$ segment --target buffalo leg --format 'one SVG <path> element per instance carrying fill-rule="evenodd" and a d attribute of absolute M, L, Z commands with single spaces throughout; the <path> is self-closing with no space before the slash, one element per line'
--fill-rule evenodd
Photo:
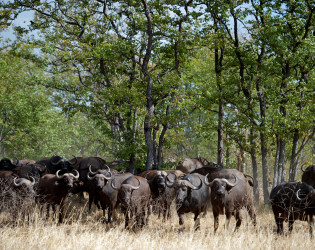
<path fill-rule="evenodd" d="M 235 232 L 236 231 L 237 231 L 240 226 L 241 226 L 242 218 L 241 218 L 239 210 L 237 210 L 235 214 L 236 222 Z"/>
<path fill-rule="evenodd" d="M 313 215 L 308 215 L 308 219 L 309 229 L 310 237 L 313 238 L 313 227 L 312 229 L 313 225 Z"/>
<path fill-rule="evenodd" d="M 200 218 L 198 218 L 199 214 L 199 212 L 198 212 L 196 213 L 195 214 L 194 219 L 195 223 L 194 227 L 196 231 L 200 229 Z"/>
<path fill-rule="evenodd" d="M 294 216 L 292 215 L 290 215 L 288 220 L 289 226 L 289 232 L 291 233 L 293 229 L 294 220 Z"/>
<path fill-rule="evenodd" d="M 179 223 L 180 227 L 179 231 L 182 232 L 184 231 L 184 221 L 183 214 L 178 213 L 179 219 Z"/>
<path fill-rule="evenodd" d="M 232 213 L 230 212 L 226 212 L 226 216 L 225 229 L 228 230 L 230 222 L 232 215 Z"/>
<path fill-rule="evenodd" d="M 219 213 L 217 213 L 213 212 L 214 220 L 214 232 L 215 234 L 217 230 L 219 225 Z"/>
<path fill-rule="evenodd" d="M 46 208 L 47 209 L 46 212 L 46 218 L 48 221 L 49 217 L 50 209 L 50 205 L 51 204 L 47 203 Z"/>
<path fill-rule="evenodd" d="M 148 204 L 147 206 L 147 210 L 146 225 L 148 225 L 149 224 L 150 216 L 152 212 L 152 208 L 150 204 Z"/>
<path fill-rule="evenodd" d="M 279 234 L 283 234 L 283 224 L 284 220 L 281 214 L 275 214 L 275 219 L 277 227 L 277 233 Z"/>
<path fill-rule="evenodd" d="M 256 215 L 255 213 L 253 204 L 252 203 L 248 205 L 247 206 L 246 208 L 248 212 L 250 217 L 252 220 L 254 226 L 256 226 Z"/>

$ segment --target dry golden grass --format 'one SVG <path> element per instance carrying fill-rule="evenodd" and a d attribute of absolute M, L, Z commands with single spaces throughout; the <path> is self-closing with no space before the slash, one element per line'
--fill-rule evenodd
<path fill-rule="evenodd" d="M 18 220 L 17 225 L 13 225 L 8 213 L 4 212 L 0 214 L 0 249 L 120 249 L 314 249 L 314 240 L 309 238 L 307 223 L 298 221 L 295 224 L 292 234 L 284 236 L 279 236 L 274 233 L 276 227 L 274 221 L 272 213 L 269 210 L 257 212 L 257 227 L 253 226 L 249 218 L 245 212 L 243 214 L 244 220 L 239 231 L 233 234 L 235 223 L 234 218 L 232 219 L 228 230 L 224 229 L 225 216 L 221 216 L 219 230 L 215 235 L 213 232 L 213 217 L 210 211 L 205 218 L 201 218 L 201 229 L 198 231 L 193 231 L 193 215 L 189 214 L 185 216 L 185 229 L 183 233 L 179 233 L 178 218 L 174 210 L 171 219 L 164 223 L 158 219 L 156 215 L 151 215 L 150 225 L 141 230 L 135 231 L 124 229 L 123 217 L 119 214 L 116 222 L 109 226 L 100 222 L 101 213 L 95 210 L 88 215 L 82 211 L 86 209 L 75 202 L 68 211 L 67 219 L 64 224 L 59 226 L 51 219 L 47 221 L 40 217 L 38 209 L 35 207 L 29 223 L 24 223 Z M 284 227 L 287 229 L 287 222 Z"/>

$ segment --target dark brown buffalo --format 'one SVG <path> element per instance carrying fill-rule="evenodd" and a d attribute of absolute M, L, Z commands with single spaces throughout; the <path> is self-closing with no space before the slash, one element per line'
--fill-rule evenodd
<path fill-rule="evenodd" d="M 166 185 L 170 188 L 174 188 L 176 196 L 175 201 L 176 206 L 179 219 L 180 231 L 184 231 L 184 219 L 183 215 L 186 213 L 194 213 L 194 218 L 195 224 L 194 226 L 195 230 L 200 229 L 200 220 L 199 215 L 201 212 L 205 212 L 209 205 L 210 197 L 210 188 L 204 184 L 202 180 L 203 176 L 199 174 L 187 174 L 180 180 L 176 179 L 170 182 L 169 178 L 167 178 Z"/>
<path fill-rule="evenodd" d="M 58 170 L 56 175 L 52 174 L 47 174 L 42 177 L 39 182 L 38 189 L 38 202 L 42 204 L 47 204 L 47 219 L 49 216 L 49 212 L 50 204 L 52 207 L 55 214 L 56 210 L 56 206 L 59 205 L 60 207 L 59 219 L 59 223 L 63 223 L 63 214 L 65 202 L 69 192 L 73 187 L 73 182 L 79 179 L 79 174 L 77 170 L 74 169 L 75 175 L 71 173 L 67 173 L 60 175 L 61 170 Z"/>
<path fill-rule="evenodd" d="M 305 183 L 314 187 L 315 187 L 315 165 L 309 165 L 305 170 L 303 167 L 304 163 L 301 167 L 302 173 L 303 171 L 302 178 L 302 182 L 306 182 Z"/>
<path fill-rule="evenodd" d="M 212 207 L 214 218 L 214 232 L 216 232 L 218 228 L 219 224 L 219 214 L 225 214 L 227 222 L 226 224 L 228 228 L 232 215 L 234 215 L 236 219 L 236 224 L 235 231 L 240 227 L 242 220 L 240 215 L 240 211 L 242 208 L 246 208 L 255 226 L 256 224 L 256 216 L 254 210 L 252 197 L 251 190 L 250 186 L 248 182 L 245 178 L 239 180 L 236 175 L 232 174 L 235 181 L 231 181 L 231 179 L 221 178 L 216 178 L 209 183 L 206 174 L 205 179 L 205 184 L 211 188 L 211 199 Z"/>
<path fill-rule="evenodd" d="M 91 167 L 91 171 L 95 172 L 102 169 L 107 169 L 106 161 L 103 158 L 99 157 L 87 157 L 83 159 L 82 159 L 77 170 L 79 171 L 80 176 L 80 180 L 83 180 L 81 181 L 86 182 L 87 180 L 87 174 L 89 173 L 90 165 Z"/>
<path fill-rule="evenodd" d="M 89 173 L 87 174 L 86 189 L 88 191 L 89 195 L 89 210 L 90 212 L 93 200 L 98 207 L 99 209 L 98 200 L 99 202 L 98 192 L 102 190 L 102 189 L 112 177 L 112 173 L 110 169 L 108 167 L 105 171 L 105 169 L 99 169 L 95 172 L 94 173 L 91 169 L 91 164 L 89 168 Z"/>
<path fill-rule="evenodd" d="M 69 172 L 69 173 L 73 171 L 71 170 L 74 170 L 74 166 L 78 163 L 77 162 L 76 156 L 73 161 L 70 161 L 66 159 L 59 156 L 54 156 L 50 158 L 45 157 L 38 161 L 36 163 L 46 167 L 47 168 L 47 172 L 51 174 L 57 174 L 55 173 L 59 170 L 61 170 L 60 174 L 66 173 Z"/>
<path fill-rule="evenodd" d="M 12 163 L 10 159 L 6 158 L 2 158 L 4 159 L 1 159 L 0 164 L 0 171 L 3 170 L 10 171 L 16 167 L 17 167 L 18 163 L 18 159 L 16 162 Z"/>
<path fill-rule="evenodd" d="M 21 160 L 19 166 L 15 167 L 12 171 L 16 174 L 21 178 L 31 179 L 30 178 L 30 176 L 34 177 L 37 183 L 39 181 L 40 177 L 41 177 L 48 172 L 47 171 L 46 167 L 36 163 L 32 164 L 26 163 L 28 164 L 21 164 Z"/>
<path fill-rule="evenodd" d="M 279 185 L 272 189 L 270 196 L 270 200 L 275 219 L 278 234 L 283 234 L 283 222 L 288 219 L 289 225 L 289 232 L 291 232 L 293 228 L 293 224 L 295 220 L 300 220 L 307 221 L 309 225 L 309 231 L 311 238 L 313 234 L 312 224 L 313 226 L 313 217 L 315 214 L 315 191 L 313 187 L 305 183 L 301 182 L 286 182 Z"/>
<path fill-rule="evenodd" d="M 149 185 L 146 179 L 140 176 L 131 176 L 124 180 L 119 187 L 115 185 L 114 180 L 112 181 L 111 186 L 113 189 L 118 190 L 118 201 L 121 205 L 121 209 L 125 216 L 125 227 L 128 227 L 130 218 L 135 216 L 137 226 L 142 227 L 148 224 L 149 220 L 150 210 L 150 201 L 151 193 Z M 147 211 L 147 218 L 146 215 L 146 209 Z"/>
<path fill-rule="evenodd" d="M 92 205 L 93 199 L 96 206 L 98 203 L 98 199 L 96 198 L 95 200 L 95 187 L 89 182 L 88 177 L 89 172 L 91 171 L 90 176 L 90 178 L 93 174 L 91 173 L 97 173 L 101 174 L 109 170 L 108 165 L 107 167 L 106 162 L 103 158 L 99 157 L 87 157 L 83 159 L 82 159 L 77 170 L 78 170 L 80 176 L 79 178 L 79 182 L 76 183 L 71 191 L 71 193 L 76 194 L 85 192 L 89 193 L 89 210 L 91 209 L 90 204 Z M 105 170 L 102 172 L 97 172 L 100 170 Z"/>
<path fill-rule="evenodd" d="M 120 187 L 122 182 L 134 175 L 130 173 L 126 173 L 118 174 L 120 173 L 116 173 L 112 175 L 111 179 L 106 182 L 102 188 L 103 189 L 98 189 L 97 194 L 97 198 L 98 198 L 102 208 L 103 212 L 104 220 L 105 218 L 105 210 L 108 209 L 108 214 L 107 223 L 110 223 L 112 220 L 112 216 L 115 210 L 118 206 L 120 202 L 117 202 L 118 196 L 118 190 L 112 188 L 112 182 L 114 182 L 116 187 Z"/>
<path fill-rule="evenodd" d="M 176 168 L 176 169 L 181 171 L 186 174 L 191 172 L 197 169 L 201 168 L 205 166 L 214 166 L 217 164 L 210 162 L 208 162 L 205 158 L 201 157 L 197 157 L 199 158 L 185 158 L 181 161 L 179 162 L 177 167 Z"/>
<path fill-rule="evenodd" d="M 175 192 L 174 188 L 170 188 L 165 185 L 166 177 L 171 173 L 175 175 L 180 180 L 184 175 L 183 171 L 177 170 L 146 170 L 138 175 L 147 179 L 150 186 L 151 192 L 151 200 L 152 198 L 151 204 L 153 207 L 153 211 L 157 211 L 159 215 L 159 219 L 163 214 L 163 221 L 171 217 L 170 209 L 172 202 L 175 198 Z M 170 178 L 175 177 L 172 175 L 170 175 Z"/>

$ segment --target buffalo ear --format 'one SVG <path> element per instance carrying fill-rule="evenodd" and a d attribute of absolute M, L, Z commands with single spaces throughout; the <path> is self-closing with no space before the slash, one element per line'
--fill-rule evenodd
<path fill-rule="evenodd" d="M 55 181 L 55 185 L 58 186 L 60 183 L 57 181 Z"/>
<path fill-rule="evenodd" d="M 234 186 L 226 185 L 226 191 L 229 192 L 233 187 Z"/>

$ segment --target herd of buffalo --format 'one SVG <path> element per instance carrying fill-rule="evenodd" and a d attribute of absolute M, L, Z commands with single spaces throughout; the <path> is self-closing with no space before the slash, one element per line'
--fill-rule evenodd
<path fill-rule="evenodd" d="M 59 206 L 59 223 L 63 222 L 66 199 L 69 194 L 81 194 L 85 192 L 89 194 L 89 211 L 93 203 L 99 208 L 103 210 L 103 219 L 108 211 L 106 223 L 111 223 L 114 218 L 113 214 L 118 208 L 125 216 L 125 227 L 130 227 L 129 222 L 132 217 L 136 221 L 133 226 L 142 227 L 149 223 L 150 214 L 154 211 L 165 221 L 170 217 L 170 207 L 174 200 L 179 219 L 180 231 L 184 230 L 184 213 L 194 213 L 195 229 L 200 228 L 200 214 L 205 214 L 208 208 L 212 208 L 214 219 L 214 232 L 219 228 L 219 214 L 225 214 L 227 227 L 232 216 L 236 219 L 236 230 L 241 226 L 242 218 L 239 212 L 242 208 L 246 209 L 254 225 L 256 224 L 256 215 L 254 209 L 252 194 L 253 178 L 235 169 L 229 169 L 218 167 L 215 163 L 209 162 L 202 158 L 186 158 L 180 162 L 177 168 L 172 170 L 148 170 L 135 174 L 127 172 L 118 172 L 117 167 L 117 161 L 107 164 L 105 160 L 99 157 L 74 157 L 71 161 L 58 156 L 44 158 L 36 162 L 31 160 L 17 160 L 13 161 L 4 157 L 0 162 L 0 194 L 6 193 L 10 195 L 1 196 L 0 202 L 4 204 L 17 197 L 21 200 L 32 199 L 40 206 L 42 215 L 46 205 L 46 216 L 49 217 L 51 207 L 55 215 L 57 206 Z M 294 220 L 304 220 L 308 222 L 310 235 L 312 236 L 313 215 L 315 214 L 315 166 L 311 165 L 306 168 L 301 167 L 303 173 L 301 182 L 285 182 L 273 188 L 270 194 L 270 202 L 277 226 L 277 233 L 283 234 L 283 221 L 289 221 L 289 231 L 292 231 Z"/>

